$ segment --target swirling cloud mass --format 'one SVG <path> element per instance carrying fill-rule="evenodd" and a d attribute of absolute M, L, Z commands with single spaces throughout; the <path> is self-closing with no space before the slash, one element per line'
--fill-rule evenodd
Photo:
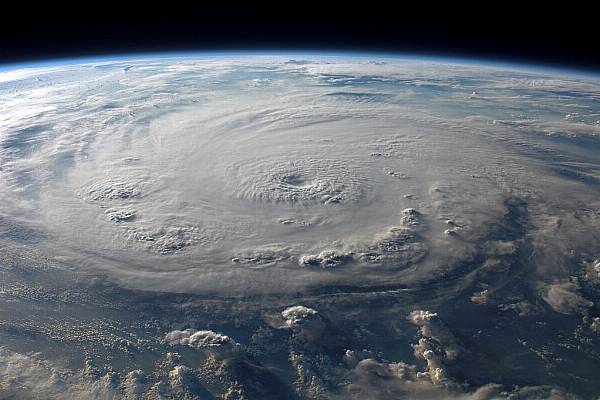
<path fill-rule="evenodd" d="M 300 59 L 271 55 L 101 61 L 0 73 L 0 298 L 0 398 L 392 399 L 566 399 L 599 397 L 600 343 L 600 78 L 550 72 L 430 61 L 341 56 L 312 56 Z"/>

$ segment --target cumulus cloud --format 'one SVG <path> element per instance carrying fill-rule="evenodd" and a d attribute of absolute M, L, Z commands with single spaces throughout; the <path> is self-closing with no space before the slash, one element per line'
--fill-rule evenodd
<path fill-rule="evenodd" d="M 426 338 L 435 340 L 443 346 L 446 358 L 453 359 L 460 353 L 461 347 L 451 331 L 447 328 L 439 317 L 438 314 L 430 311 L 422 310 L 415 310 L 409 314 L 409 320 L 415 325 L 419 326 L 421 335 Z"/>
<path fill-rule="evenodd" d="M 457 386 L 449 387 L 436 384 L 418 372 L 414 366 L 401 363 L 385 363 L 372 359 L 366 359 L 359 362 L 351 373 L 351 382 L 343 387 L 342 394 L 339 398 L 354 399 L 398 399 L 481 400 L 539 399 L 568 400 L 573 400 L 577 398 L 561 389 L 550 386 L 542 387 L 524 387 L 511 390 L 500 385 L 491 383 L 480 387 L 466 390 Z"/>
<path fill-rule="evenodd" d="M 307 266 L 319 266 L 323 268 L 329 268 L 338 266 L 344 264 L 352 259 L 352 255 L 343 253 L 335 250 L 324 250 L 316 255 L 304 255 L 299 258 L 300 265 Z"/>
<path fill-rule="evenodd" d="M 124 208 L 110 208 L 105 211 L 106 216 L 107 214 L 108 219 L 114 222 L 119 222 L 132 220 L 135 216 L 136 210 L 130 207 Z"/>
<path fill-rule="evenodd" d="M 285 321 L 286 326 L 291 327 L 297 326 L 309 320 L 313 319 L 318 316 L 318 312 L 316 310 L 303 306 L 295 306 L 289 307 L 282 311 L 281 314 Z"/>
<path fill-rule="evenodd" d="M 82 400 L 87 399 L 119 399 L 124 397 L 118 378 L 114 373 L 107 373 L 94 378 L 85 374 L 83 370 L 79 371 L 72 371 L 58 367 L 38 354 L 23 354 L 12 352 L 4 348 L 0 348 L 0 398 L 33 398 Z"/>
<path fill-rule="evenodd" d="M 199 382 L 203 372 L 178 363 L 176 359 L 170 360 L 176 364 L 165 371 L 166 380 L 152 381 L 140 370 L 131 370 L 121 378 L 115 373 L 90 375 L 83 369 L 76 371 L 62 369 L 36 354 L 27 355 L 10 352 L 3 348 L 0 351 L 0 396 L 8 398 L 83 399 L 124 399 L 198 397 L 214 396 Z M 416 399 L 484 400 L 535 399 L 572 400 L 576 398 L 557 387 L 524 387 L 508 391 L 499 385 L 491 384 L 470 390 L 461 389 L 458 385 L 453 387 L 436 385 L 426 375 L 420 373 L 415 366 L 402 363 L 388 363 L 374 360 L 366 350 L 356 353 L 348 352 L 347 356 L 359 359 L 348 366 L 349 372 L 339 390 L 331 391 L 324 388 L 315 381 L 307 382 L 308 388 L 329 398 Z M 286 392 L 273 391 L 282 389 L 263 387 L 261 381 L 245 386 L 226 374 L 219 377 L 225 384 L 223 391 L 231 396 L 249 396 L 253 398 L 261 393 L 271 396 L 285 396 Z M 258 391 L 253 391 L 252 386 L 257 386 Z"/>
<path fill-rule="evenodd" d="M 171 331 L 165 336 L 165 340 L 168 344 L 175 345 L 177 344 L 189 346 L 198 349 L 206 349 L 217 348 L 229 345 L 235 345 L 236 343 L 228 336 L 209 330 L 201 330 L 187 329 L 182 331 L 178 330 Z"/>

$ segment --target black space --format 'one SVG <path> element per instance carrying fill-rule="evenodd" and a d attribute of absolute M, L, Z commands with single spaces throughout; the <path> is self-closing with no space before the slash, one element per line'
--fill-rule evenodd
<path fill-rule="evenodd" d="M 218 9 L 207 7 L 186 7 L 176 10 L 168 8 L 168 4 L 147 4 L 143 13 L 108 6 L 78 10 L 77 15 L 59 12 L 55 9 L 40 10 L 33 16 L 26 10 L 5 15 L 0 28 L 0 63 L 11 63 L 55 58 L 129 53 L 192 50 L 324 50 L 384 52 L 467 57 L 479 59 L 529 63 L 600 71 L 599 35 L 592 19 L 595 14 L 592 10 L 578 9 L 573 14 L 559 10 L 552 16 L 542 16 L 538 13 L 525 14 L 521 8 L 495 8 L 489 4 L 474 15 L 451 9 L 433 11 L 435 3 L 425 4 L 422 10 L 379 7 L 373 10 L 366 9 L 369 3 L 356 4 L 352 10 L 343 12 L 314 5 L 303 7 L 292 4 L 276 13 L 250 7 L 241 8 L 233 3 Z"/>

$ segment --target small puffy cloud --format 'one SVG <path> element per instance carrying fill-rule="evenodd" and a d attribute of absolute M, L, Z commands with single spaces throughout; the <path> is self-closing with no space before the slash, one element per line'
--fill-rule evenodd
<path fill-rule="evenodd" d="M 232 345 L 237 344 L 229 337 L 215 332 L 211 330 L 201 330 L 187 329 L 185 330 L 175 330 L 168 333 L 165 337 L 165 342 L 171 345 L 184 345 L 199 349 L 207 349 L 216 348 L 228 345 Z"/>
<path fill-rule="evenodd" d="M 342 358 L 345 365 L 350 368 L 353 368 L 361 361 L 368 358 L 373 358 L 373 352 L 366 350 L 351 350 L 347 349 Z"/>
<path fill-rule="evenodd" d="M 440 344 L 444 348 L 445 354 L 445 358 L 452 360 L 460 353 L 460 346 L 454 336 L 439 317 L 437 313 L 425 310 L 415 310 L 409 314 L 409 321 L 415 325 L 420 327 L 420 334 L 426 338 L 434 340 Z"/>
<path fill-rule="evenodd" d="M 406 226 L 417 226 L 421 224 L 422 215 L 420 212 L 413 208 L 407 208 L 402 211 L 401 223 Z"/>
<path fill-rule="evenodd" d="M 593 282 L 595 283 L 600 281 L 600 259 L 598 259 L 591 262 L 588 262 L 584 263 L 584 275 L 583 275 L 586 281 Z"/>
<path fill-rule="evenodd" d="M 410 313 L 410 319 L 415 325 L 422 326 L 429 324 L 432 320 L 436 320 L 438 318 L 438 314 L 436 313 L 425 310 L 416 310 Z"/>
<path fill-rule="evenodd" d="M 325 250 L 317 255 L 305 255 L 300 257 L 299 260 L 300 265 L 307 266 L 321 266 L 322 268 L 326 268 L 335 267 L 343 264 L 351 260 L 352 260 L 352 255 L 339 252 L 335 250 Z"/>
<path fill-rule="evenodd" d="M 124 393 L 127 398 L 134 399 L 142 398 L 143 395 L 147 388 L 147 382 L 146 378 L 141 370 L 133 370 L 126 374 L 123 384 Z"/>
<path fill-rule="evenodd" d="M 500 304 L 498 307 L 499 310 L 504 311 L 510 311 L 514 312 L 519 316 L 523 317 L 533 315 L 539 312 L 538 307 L 525 300 L 519 301 L 513 303 L 505 304 Z"/>
<path fill-rule="evenodd" d="M 299 305 L 286 308 L 281 314 L 283 321 L 282 328 L 291 330 L 293 346 L 295 352 L 303 353 L 307 351 L 311 353 L 329 348 L 330 349 L 340 345 L 340 337 L 332 327 L 329 321 L 324 318 L 320 313 L 313 309 Z"/>
<path fill-rule="evenodd" d="M 172 388 L 185 390 L 193 381 L 193 375 L 189 367 L 182 365 L 176 365 L 169 373 L 169 383 Z"/>
<path fill-rule="evenodd" d="M 555 311 L 564 314 L 578 314 L 590 307 L 593 306 L 593 302 L 586 299 L 578 292 L 579 288 L 575 283 L 569 282 L 551 284 L 543 297 L 543 298 Z"/>
<path fill-rule="evenodd" d="M 311 319 L 317 316 L 319 314 L 316 310 L 303 306 L 298 305 L 286 308 L 281 314 L 285 321 L 286 326 L 292 327 L 296 326 L 307 320 Z"/>
<path fill-rule="evenodd" d="M 489 290 L 487 289 L 482 290 L 482 291 L 474 293 L 471 297 L 471 301 L 477 304 L 486 304 L 488 300 L 489 296 Z"/>
<path fill-rule="evenodd" d="M 136 211 L 134 208 L 128 207 L 123 208 L 110 208 L 105 210 L 105 213 L 110 221 L 117 222 L 130 221 L 135 217 Z"/>

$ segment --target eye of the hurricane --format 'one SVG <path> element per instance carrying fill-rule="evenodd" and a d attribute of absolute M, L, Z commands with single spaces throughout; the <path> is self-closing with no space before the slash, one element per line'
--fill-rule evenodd
<path fill-rule="evenodd" d="M 357 166 L 341 160 L 327 159 L 299 158 L 292 162 L 275 158 L 264 158 L 253 160 L 246 160 L 230 167 L 227 173 L 228 189 L 233 196 L 240 199 L 282 204 L 309 206 L 317 204 L 326 205 L 356 203 L 372 190 L 368 177 L 368 172 Z"/>
<path fill-rule="evenodd" d="M 307 178 L 299 174 L 290 174 L 284 175 L 281 179 L 281 183 L 286 186 L 293 188 L 308 188 L 315 185 L 315 180 Z"/>

